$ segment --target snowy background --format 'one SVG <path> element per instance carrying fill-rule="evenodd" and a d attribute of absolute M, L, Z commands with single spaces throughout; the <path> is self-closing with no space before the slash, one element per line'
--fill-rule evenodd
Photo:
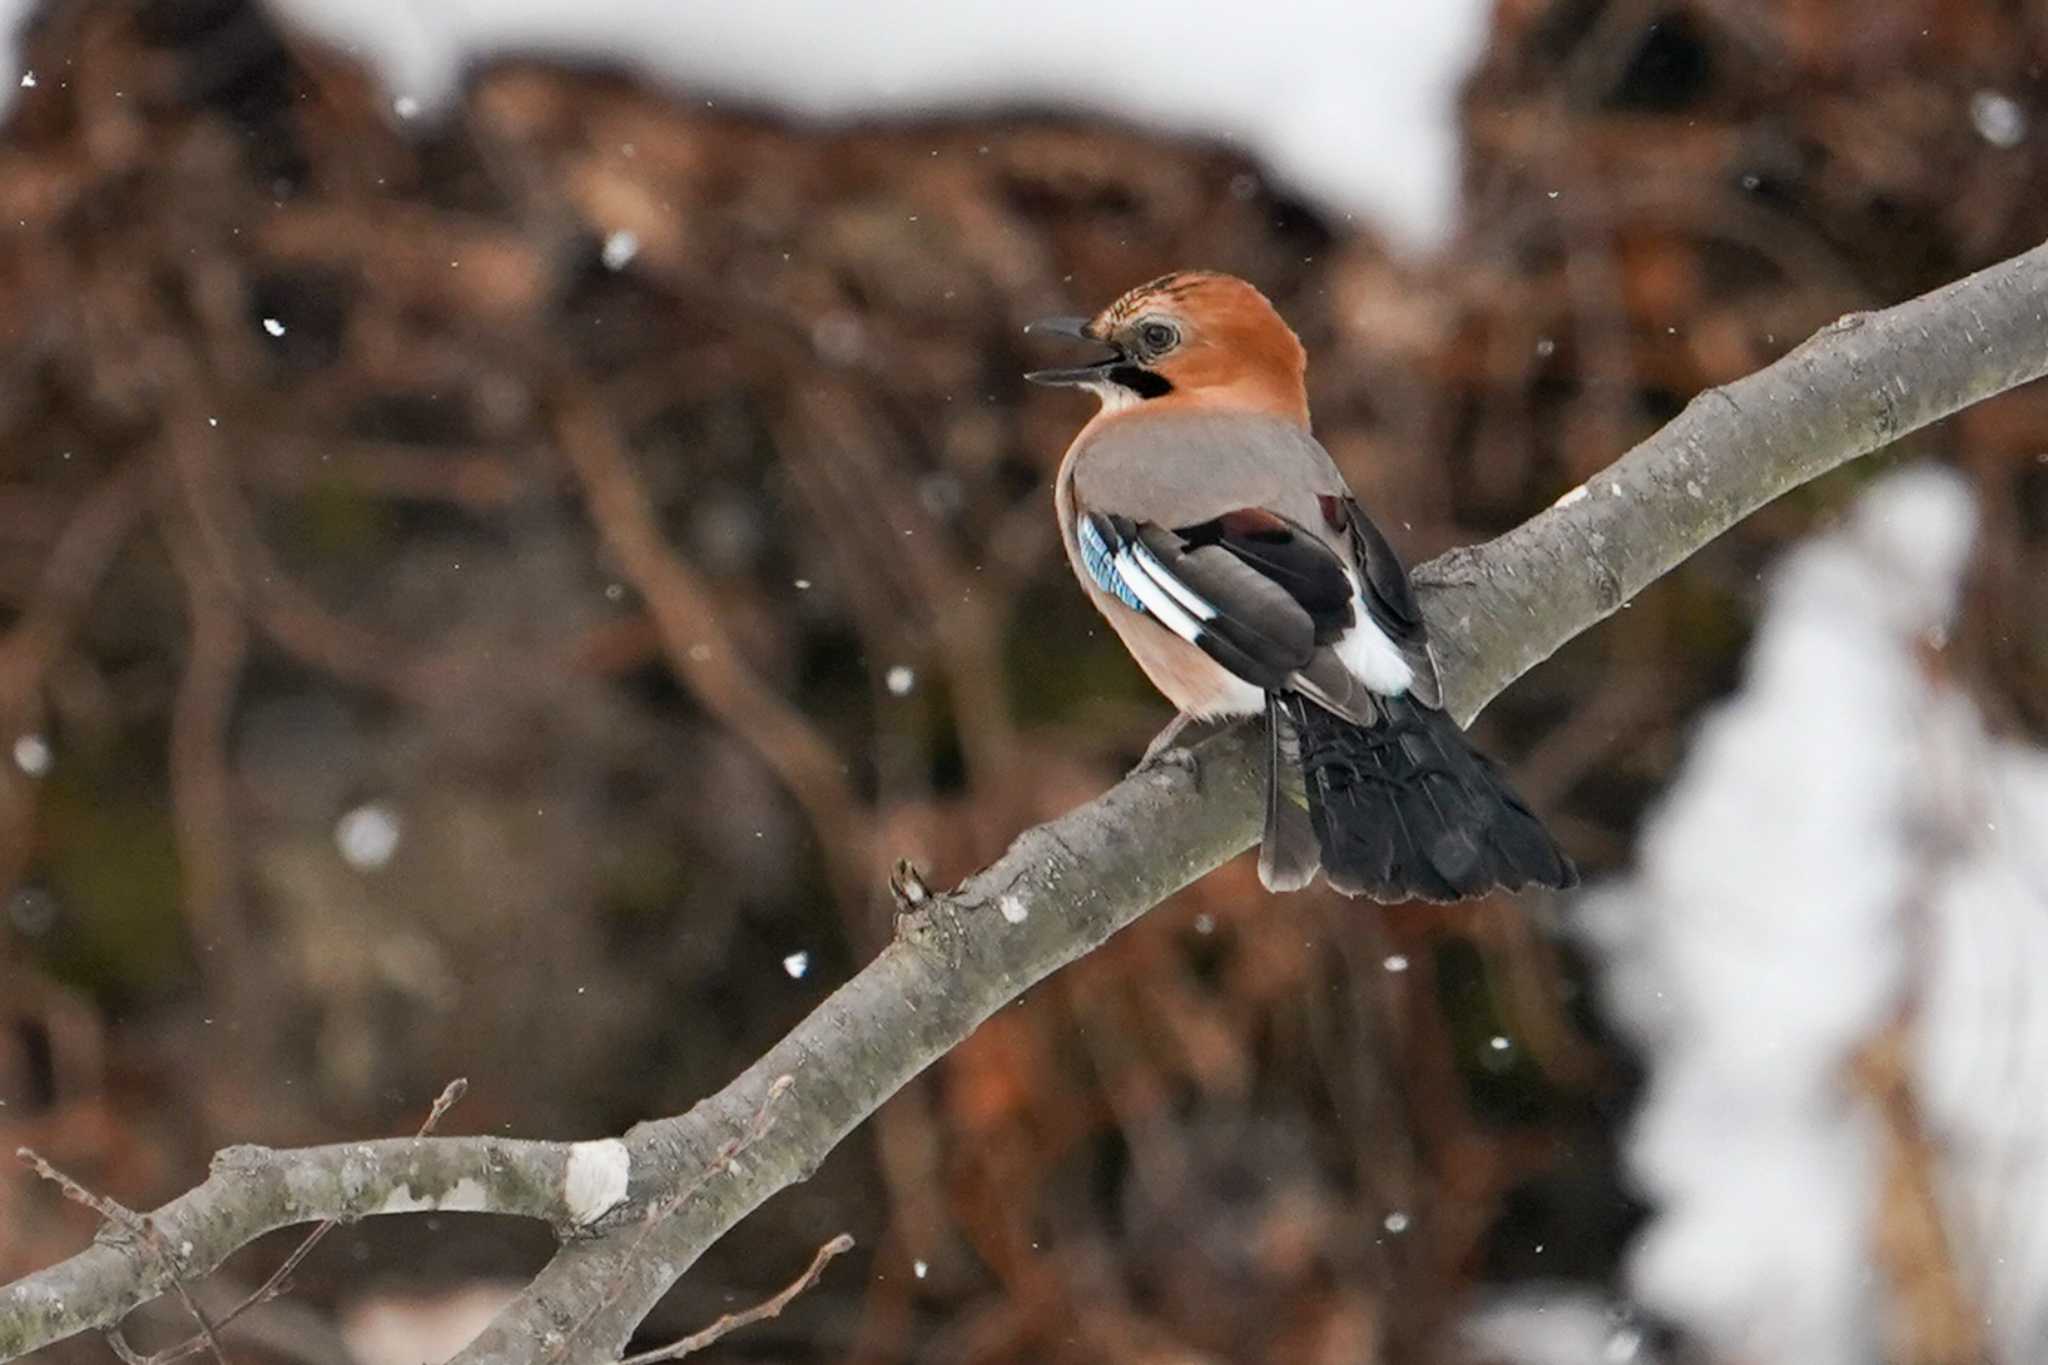
<path fill-rule="evenodd" d="M 1485 37 L 1489 0 L 1274 1 L 1257 7 L 1169 0 L 1044 0 L 1027 6 L 994 0 L 935 5 L 906 0 L 848 6 L 827 0 L 769 0 L 741 5 L 675 3 L 671 0 L 444 0 L 270 0 L 288 22 L 376 65 L 395 106 L 428 118 L 444 106 L 470 60 L 508 53 L 546 54 L 618 65 L 679 89 L 816 119 L 847 119 L 1049 108 L 1128 119 L 1143 126 L 1228 141 L 1267 162 L 1280 184 L 1340 218 L 1361 216 L 1410 248 L 1425 249 L 1448 231 L 1453 215 L 1458 157 L 1453 100 Z M 16 89 L 22 70 L 11 44 L 0 62 L 0 92 Z M 0 0 L 0 23 L 13 35 L 30 0 Z"/>

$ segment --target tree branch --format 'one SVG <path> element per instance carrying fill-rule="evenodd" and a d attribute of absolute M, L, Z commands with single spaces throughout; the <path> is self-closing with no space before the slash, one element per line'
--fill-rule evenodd
<path fill-rule="evenodd" d="M 462 1362 L 615 1359 L 643 1315 L 708 1246 L 770 1195 L 808 1176 L 846 1133 L 1003 1004 L 1253 842 L 1261 801 L 1254 735 L 1239 729 L 1201 746 L 1197 776 L 1167 770 L 1130 777 L 1078 810 L 1024 833 L 995 864 L 900 918 L 895 941 L 739 1078 L 686 1114 L 639 1125 L 621 1141 L 570 1145 L 468 1137 L 358 1144 L 288 1153 L 239 1148 L 222 1153 L 208 1182 L 151 1215 L 188 1276 L 204 1273 L 258 1234 L 290 1223 L 428 1208 L 486 1210 L 547 1219 L 572 1236 L 530 1287 L 457 1359 Z M 1762 372 L 1700 396 L 1673 422 L 1550 510 L 1489 544 L 1444 555 L 1416 574 L 1455 712 L 1467 720 L 1503 688 L 1742 517 L 1787 490 L 1982 399 L 2048 373 L 2048 247 L 2042 247 L 1891 310 L 1843 319 Z M 169 1277 L 116 1237 L 0 1291 L 0 1359 L 111 1322 L 168 1287 Z"/>
<path fill-rule="evenodd" d="M 567 1232 L 594 1221 L 624 1193 L 622 1184 L 623 1148 L 614 1140 L 574 1144 L 483 1137 L 391 1139 L 281 1151 L 243 1145 L 217 1153 L 206 1182 L 146 1216 L 157 1241 L 150 1247 L 126 1229 L 110 1223 L 87 1250 L 0 1290 L 0 1359 L 9 1360 L 77 1332 L 113 1326 L 132 1308 L 218 1267 L 231 1253 L 269 1231 L 298 1224 L 431 1209 L 506 1213 L 549 1221 Z"/>

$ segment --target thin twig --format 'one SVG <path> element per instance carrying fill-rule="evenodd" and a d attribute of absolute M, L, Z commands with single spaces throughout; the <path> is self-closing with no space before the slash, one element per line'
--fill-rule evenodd
<path fill-rule="evenodd" d="M 45 677 L 58 662 L 105 575 L 124 549 L 146 505 L 146 471 L 139 461 L 129 461 L 102 480 L 73 513 L 44 555 L 42 572 L 28 602 L 0 641 L 0 733 L 12 735 L 37 730 Z M 37 842 L 32 835 L 37 810 L 30 783 L 10 770 L 0 770 L 0 888 L 16 885 Z"/>
<path fill-rule="evenodd" d="M 722 1316 L 709 1326 L 668 1346 L 627 1357 L 620 1365 L 645 1365 L 678 1359 L 709 1346 L 734 1331 L 761 1321 L 778 1317 L 793 1300 L 815 1284 L 830 1261 L 854 1247 L 855 1241 L 849 1234 L 841 1233 L 820 1247 L 804 1273 L 771 1298 L 747 1310 Z"/>
<path fill-rule="evenodd" d="M 209 1323 L 179 1279 L 172 1282 L 203 1330 L 180 1343 L 144 1357 L 129 1346 L 118 1325 L 104 1334 L 110 1349 L 127 1365 L 171 1365 L 209 1348 L 219 1357 L 221 1350 L 215 1334 L 253 1308 L 282 1296 L 290 1289 L 289 1278 L 315 1248 L 339 1223 L 331 1218 L 318 1223 L 262 1284 L 252 1291 L 214 1323 Z M 436 1098 L 414 1137 L 423 1139 L 432 1133 L 446 1114 L 466 1093 L 468 1081 L 459 1077 L 449 1082 Z M 57 1181 L 68 1196 L 101 1210 L 97 1197 L 23 1148 L 22 1154 L 44 1177 Z M 126 1215 L 137 1217 L 111 1201 L 104 1201 Z"/>
<path fill-rule="evenodd" d="M 432 1133 L 449 1110 L 465 1096 L 468 1085 L 466 1078 L 456 1077 L 448 1083 L 432 1103 L 429 1113 L 415 1134 L 416 1138 L 424 1138 Z"/>
<path fill-rule="evenodd" d="M 60 1170 L 30 1147 L 17 1148 L 17 1155 L 41 1177 L 57 1185 L 66 1198 L 90 1208 L 104 1219 L 143 1243 L 168 1274 L 172 1287 L 199 1326 L 200 1331 L 191 1341 L 193 1350 L 208 1349 L 222 1365 L 230 1365 L 213 1324 L 191 1295 L 170 1255 L 169 1250 L 149 1219 L 108 1197 L 98 1194 Z"/>
<path fill-rule="evenodd" d="M 66 1198 L 91 1209 L 103 1218 L 137 1237 L 146 1239 L 150 1234 L 142 1216 L 111 1199 L 97 1194 L 56 1167 L 33 1149 L 25 1146 L 17 1149 L 16 1156 L 32 1168 L 39 1177 L 56 1185 Z"/>
<path fill-rule="evenodd" d="M 654 503 L 633 466 L 617 427 L 600 403 L 583 387 L 565 381 L 560 390 L 556 436 L 563 454 L 581 484 L 588 514 L 606 547 L 647 607 L 676 680 L 712 715 L 750 745 L 806 812 L 841 897 L 857 895 L 865 879 L 871 829 L 837 751 L 809 717 L 778 695 L 750 668 L 725 625 L 710 585 L 663 537 Z"/>
<path fill-rule="evenodd" d="M 172 824 L 181 872 L 183 905 L 191 937 L 209 950 L 198 957 L 209 985 L 222 999 L 232 1001 L 250 974 L 241 969 L 248 942 L 232 835 L 235 819 L 227 739 L 249 646 L 247 620 L 228 582 L 200 545 L 196 527 L 172 505 L 159 508 L 158 531 L 185 592 L 187 623 L 186 661 L 172 704 L 169 746 Z M 173 445 L 190 438 L 172 435 L 166 437 Z"/>
<path fill-rule="evenodd" d="M 220 1365 L 231 1365 L 217 1333 L 215 1325 L 203 1311 L 182 1278 L 174 1274 L 171 1281 L 173 1289 L 200 1329 L 196 1337 L 192 1339 L 202 1343 Z"/>

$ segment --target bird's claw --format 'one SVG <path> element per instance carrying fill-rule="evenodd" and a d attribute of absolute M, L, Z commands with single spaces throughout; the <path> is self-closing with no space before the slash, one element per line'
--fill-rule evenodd
<path fill-rule="evenodd" d="M 1199 760 L 1191 748 L 1176 744 L 1170 744 L 1149 750 L 1131 771 L 1133 777 L 1157 773 L 1178 771 L 1199 782 L 1200 772 Z"/>

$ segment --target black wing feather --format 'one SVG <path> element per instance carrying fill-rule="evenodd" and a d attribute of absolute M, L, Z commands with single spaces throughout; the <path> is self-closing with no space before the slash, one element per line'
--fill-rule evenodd
<path fill-rule="evenodd" d="M 1343 510 L 1359 554 L 1363 574 L 1367 606 L 1376 624 L 1397 642 L 1421 644 L 1425 635 L 1424 621 L 1404 566 L 1381 533 L 1353 498 L 1344 499 Z"/>
<path fill-rule="evenodd" d="M 1352 581 L 1337 554 L 1323 541 L 1273 513 L 1247 508 L 1194 526 L 1174 529 L 1117 515 L 1085 512 L 1084 550 L 1090 575 L 1102 586 L 1135 607 L 1146 588 L 1158 585 L 1142 556 L 1202 605 L 1206 615 L 1190 610 L 1200 627 L 1188 638 L 1233 674 L 1269 691 L 1282 690 L 1317 658 L 1317 651 L 1354 624 Z"/>
<path fill-rule="evenodd" d="M 1245 511 L 1179 529 L 1175 532 L 1189 547 L 1221 549 L 1281 587 L 1313 623 L 1316 644 L 1328 644 L 1354 624 L 1352 582 L 1339 558 L 1324 541 L 1270 513 Z"/>
<path fill-rule="evenodd" d="M 1134 528 L 1139 543 L 1154 556 L 1162 568 L 1215 611 L 1194 642 L 1237 675 L 1267 690 L 1283 688 L 1293 673 L 1310 662 L 1317 646 L 1315 621 L 1283 585 L 1217 544 L 1191 548 L 1179 533 L 1146 522 Z"/>

